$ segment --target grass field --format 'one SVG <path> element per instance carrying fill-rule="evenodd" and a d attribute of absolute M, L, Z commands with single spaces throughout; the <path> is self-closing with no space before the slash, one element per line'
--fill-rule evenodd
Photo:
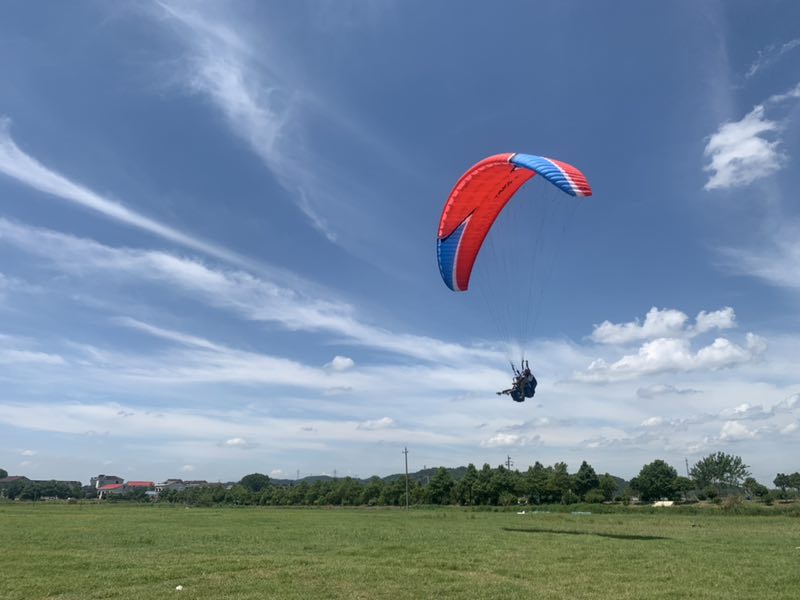
<path fill-rule="evenodd" d="M 49 598 L 72 599 L 111 598 L 140 599 L 167 598 L 343 598 L 410 599 L 435 598 L 570 599 L 729 598 L 733 597 L 800 598 L 800 518 L 785 516 L 736 516 L 713 514 L 638 513 L 598 514 L 483 512 L 458 509 L 347 509 L 189 508 L 167 506 L 30 504 L 0 504 L 0 598 L 5 600 Z"/>

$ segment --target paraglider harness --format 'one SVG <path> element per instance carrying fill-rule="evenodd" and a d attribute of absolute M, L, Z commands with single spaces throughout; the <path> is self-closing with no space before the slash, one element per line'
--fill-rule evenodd
<path fill-rule="evenodd" d="M 511 362 L 511 366 L 514 376 L 511 388 L 496 393 L 499 395 L 508 393 L 515 402 L 524 402 L 525 398 L 530 398 L 534 397 L 538 382 L 531 372 L 527 360 L 521 360 L 520 370 Z"/>

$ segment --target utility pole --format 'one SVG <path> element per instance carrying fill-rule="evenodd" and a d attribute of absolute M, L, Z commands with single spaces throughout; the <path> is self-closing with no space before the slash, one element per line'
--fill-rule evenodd
<path fill-rule="evenodd" d="M 511 455 L 507 455 L 507 459 L 506 464 L 508 470 L 510 471 L 513 464 L 513 462 L 510 456 Z"/>
<path fill-rule="evenodd" d="M 688 458 L 685 458 L 685 463 L 686 467 L 687 477 L 691 479 L 690 470 L 689 472 Z"/>
<path fill-rule="evenodd" d="M 408 452 L 407 447 L 404 447 L 403 453 L 405 458 L 405 491 L 406 509 L 410 508 L 409 507 L 409 490 L 408 467 Z"/>

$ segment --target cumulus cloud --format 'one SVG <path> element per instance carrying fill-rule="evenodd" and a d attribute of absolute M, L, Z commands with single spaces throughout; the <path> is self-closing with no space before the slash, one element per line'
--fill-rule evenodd
<path fill-rule="evenodd" d="M 688 319 L 686 314 L 678 310 L 666 309 L 662 310 L 652 306 L 646 315 L 643 324 L 637 319 L 632 322 L 616 324 L 607 320 L 595 327 L 590 339 L 595 342 L 605 344 L 625 344 L 658 337 L 667 337 L 681 335 Z"/>
<path fill-rule="evenodd" d="M 344 371 L 350 369 L 354 367 L 355 363 L 351 358 L 343 356 L 337 355 L 330 362 L 325 364 L 324 367 L 336 371 Z"/>
<path fill-rule="evenodd" d="M 358 424 L 356 428 L 363 430 L 377 430 L 386 429 L 392 427 L 396 424 L 395 420 L 390 417 L 385 417 L 375 420 L 370 420 L 364 421 Z"/>
<path fill-rule="evenodd" d="M 787 160 L 780 147 L 781 143 L 780 134 L 783 129 L 783 121 L 771 119 L 767 116 L 767 110 L 786 101 L 800 99 L 800 84 L 786 93 L 773 95 L 762 104 L 757 104 L 742 120 L 723 123 L 716 132 L 709 137 L 704 152 L 709 162 L 703 169 L 711 174 L 705 186 L 705 190 L 722 189 L 744 186 L 768 176 L 782 168 Z"/>
<path fill-rule="evenodd" d="M 745 346 L 738 345 L 725 338 L 717 338 L 711 344 L 692 352 L 690 340 L 678 338 L 660 338 L 647 342 L 641 346 L 636 354 L 625 355 L 617 361 L 610 363 L 603 359 L 594 360 L 585 371 L 576 375 L 575 380 L 585 382 L 606 383 L 668 372 L 707 370 L 717 370 L 747 363 L 758 359 L 766 349 L 766 341 L 760 337 L 748 332 Z"/>
<path fill-rule="evenodd" d="M 595 326 L 590 338 L 595 343 L 623 345 L 656 338 L 691 337 L 716 329 L 728 329 L 736 326 L 734 310 L 730 307 L 724 307 L 718 310 L 709 312 L 702 311 L 696 316 L 694 325 L 690 324 L 688 315 L 681 311 L 673 309 L 661 309 L 653 307 L 648 311 L 642 323 L 638 318 L 631 322 L 621 323 L 614 323 L 607 320 L 600 324 Z"/>
<path fill-rule="evenodd" d="M 190 473 L 195 472 L 196 468 L 195 466 L 190 464 L 186 464 L 181 467 L 181 472 L 186 473 Z"/>
<path fill-rule="evenodd" d="M 37 453 L 36 451 L 28 449 L 27 449 L 20 452 L 20 455 L 28 457 L 36 455 Z"/>
<path fill-rule="evenodd" d="M 757 105 L 741 121 L 723 123 L 715 134 L 710 136 L 703 154 L 711 161 L 703 169 L 711 174 L 705 185 L 705 190 L 722 189 L 743 186 L 765 177 L 777 171 L 782 167 L 785 157 L 779 150 L 780 141 L 775 138 L 780 129 L 780 123 L 766 118 L 764 105 Z"/>
<path fill-rule="evenodd" d="M 284 471 L 281 469 L 274 469 L 270 471 L 270 477 L 275 478 L 280 478 L 284 475 Z"/>
<path fill-rule="evenodd" d="M 724 423 L 720 432 L 719 439 L 722 441 L 732 442 L 745 440 L 755 438 L 758 434 L 757 430 L 749 428 L 739 421 L 728 421 Z"/>
<path fill-rule="evenodd" d="M 736 327 L 736 317 L 733 308 L 729 307 L 725 307 L 719 310 L 710 312 L 702 311 L 698 314 L 695 320 L 695 332 L 702 333 L 716 329 L 728 329 Z"/>
<path fill-rule="evenodd" d="M 251 442 L 250 442 L 243 438 L 239 437 L 235 437 L 224 441 L 220 443 L 220 447 L 245 450 L 253 449 L 259 445 Z"/>

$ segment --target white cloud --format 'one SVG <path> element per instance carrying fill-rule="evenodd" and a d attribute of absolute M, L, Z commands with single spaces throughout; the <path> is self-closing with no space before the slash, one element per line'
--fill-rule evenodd
<path fill-rule="evenodd" d="M 155 220 L 144 216 L 118 202 L 113 201 L 80 184 L 74 182 L 45 166 L 35 159 L 21 150 L 10 136 L 8 119 L 0 116 L 0 173 L 42 192 L 79 205 L 114 220 L 147 232 L 180 245 L 235 264 L 253 266 L 252 262 L 224 248 L 201 240 Z"/>
<path fill-rule="evenodd" d="M 191 473 L 197 470 L 195 466 L 190 464 L 186 464 L 181 467 L 181 472 L 186 473 Z"/>
<path fill-rule="evenodd" d="M 728 421 L 723 424 L 719 437 L 720 441 L 728 441 L 733 442 L 756 438 L 757 434 L 757 431 L 749 428 L 739 421 Z"/>
<path fill-rule="evenodd" d="M 636 392 L 637 396 L 641 398 L 653 398 L 664 395 L 687 395 L 700 393 L 699 390 L 688 388 L 679 388 L 670 384 L 656 384 L 638 388 Z"/>
<path fill-rule="evenodd" d="M 297 116 L 304 101 L 303 93 L 281 80 L 274 69 L 255 69 L 254 52 L 241 32 L 226 24 L 222 14 L 212 15 L 166 2 L 159 2 L 165 24 L 174 25 L 186 41 L 191 54 L 180 70 L 190 91 L 205 95 L 223 114 L 232 132 L 248 144 L 252 150 L 285 188 L 293 193 L 298 207 L 308 218 L 311 224 L 331 241 L 336 241 L 337 235 L 315 207 L 314 202 L 320 203 L 321 198 L 309 198 L 309 190 L 323 187 L 314 182 L 318 174 L 307 166 L 315 161 L 303 161 L 306 152 Z"/>
<path fill-rule="evenodd" d="M 24 363 L 50 365 L 62 365 L 66 363 L 62 356 L 47 353 L 24 350 L 12 349 L 0 349 L 0 364 L 20 364 Z"/>
<path fill-rule="evenodd" d="M 728 329 L 736 327 L 736 317 L 733 308 L 729 307 L 725 307 L 719 310 L 710 312 L 702 311 L 698 314 L 695 320 L 695 328 L 696 332 L 701 333 L 716 329 Z"/>
<path fill-rule="evenodd" d="M 758 246 L 750 248 L 726 248 L 719 251 L 724 265 L 732 272 L 758 278 L 774 286 L 800 292 L 800 225 L 789 221 L 784 221 L 777 230 L 772 233 L 768 239 Z"/>
<path fill-rule="evenodd" d="M 780 433 L 784 435 L 790 435 L 800 430 L 800 423 L 797 422 L 799 421 L 795 421 L 791 423 L 780 429 Z"/>
<path fill-rule="evenodd" d="M 284 471 L 281 469 L 273 469 L 272 471 L 271 469 L 269 476 L 272 478 L 280 478 L 284 476 Z"/>
<path fill-rule="evenodd" d="M 324 367 L 336 371 L 343 371 L 348 370 L 354 367 L 355 364 L 352 358 L 338 355 L 333 358 L 331 362 L 325 364 Z"/>
<path fill-rule="evenodd" d="M 688 319 L 687 315 L 681 311 L 668 309 L 661 310 L 653 306 L 645 317 L 644 323 L 640 323 L 638 319 L 632 322 L 617 324 L 607 321 L 595 326 L 594 330 L 590 337 L 595 342 L 605 344 L 625 344 L 648 339 L 681 335 Z"/>
<path fill-rule="evenodd" d="M 29 456 L 34 456 L 38 453 L 36 451 L 28 449 L 21 451 L 20 454 L 22 456 L 31 457 Z"/>
<path fill-rule="evenodd" d="M 757 73 L 775 64 L 782 56 L 800 46 L 800 38 L 796 38 L 779 45 L 774 44 L 770 45 L 763 49 L 758 51 L 757 57 L 751 65 L 745 75 L 746 80 L 752 77 Z"/>
<path fill-rule="evenodd" d="M 762 104 L 757 105 L 739 121 L 723 123 L 716 132 L 709 137 L 704 154 L 710 161 L 703 169 L 711 174 L 704 187 L 707 190 L 741 187 L 768 176 L 785 166 L 787 156 L 780 149 L 781 142 L 780 135 L 783 129 L 783 121 L 769 119 L 765 111 L 787 101 L 800 98 L 800 83 L 786 93 L 773 95 Z"/>
<path fill-rule="evenodd" d="M 542 438 L 538 435 L 531 436 L 509 433 L 498 433 L 493 436 L 480 442 L 480 447 L 489 448 L 521 446 L 536 446 L 542 444 Z"/>
<path fill-rule="evenodd" d="M 730 306 L 712 312 L 702 311 L 696 316 L 694 326 L 690 325 L 689 318 L 684 312 L 673 309 L 659 309 L 653 306 L 645 316 L 644 322 L 640 322 L 638 318 L 631 322 L 617 324 L 607 320 L 600 324 L 595 326 L 590 338 L 594 343 L 623 345 L 641 341 L 659 338 L 692 337 L 716 329 L 727 329 L 736 327 L 735 312 Z"/>
<path fill-rule="evenodd" d="M 744 186 L 778 171 L 783 165 L 785 157 L 779 150 L 780 140 L 765 138 L 765 134 L 775 136 L 780 130 L 780 123 L 766 119 L 764 105 L 758 105 L 740 121 L 723 123 L 715 134 L 710 136 L 704 151 L 705 156 L 711 161 L 703 168 L 712 174 L 704 187 L 708 190 Z"/>
<path fill-rule="evenodd" d="M 342 336 L 350 343 L 376 348 L 429 361 L 463 362 L 469 359 L 493 360 L 498 364 L 504 360 L 503 353 L 489 348 L 467 347 L 417 335 L 395 333 L 357 320 L 352 305 L 335 299 L 336 295 L 329 290 L 321 290 L 296 278 L 285 278 L 277 272 L 273 279 L 241 271 L 214 268 L 192 259 L 162 252 L 112 248 L 93 241 L 47 230 L 21 226 L 0 218 L 0 242 L 8 243 L 54 264 L 64 272 L 78 278 L 100 273 L 121 281 L 147 281 L 158 284 L 167 284 L 173 292 L 183 293 L 193 301 L 200 301 L 214 307 L 224 309 L 248 320 L 278 323 L 290 330 L 326 332 Z M 149 327 L 129 322 L 130 326 L 145 330 Z M 157 328 L 151 328 L 150 333 L 157 334 Z"/>
<path fill-rule="evenodd" d="M 395 426 L 396 423 L 395 420 L 390 417 L 383 417 L 376 420 L 370 420 L 359 423 L 357 427 L 358 429 L 367 430 L 377 430 L 386 429 Z"/>
<path fill-rule="evenodd" d="M 701 370 L 717 370 L 747 363 L 759 359 L 766 349 L 766 342 L 760 337 L 748 332 L 745 347 L 740 346 L 725 338 L 716 338 L 713 343 L 693 352 L 689 339 L 661 338 L 647 342 L 641 346 L 636 354 L 629 354 L 612 363 L 600 358 L 593 361 L 585 371 L 575 376 L 576 381 L 604 383 L 629 379 L 666 372 L 685 372 Z"/>
<path fill-rule="evenodd" d="M 221 446 L 227 448 L 232 448 L 244 450 L 248 450 L 257 447 L 257 444 L 250 442 L 243 438 L 239 437 L 235 437 L 227 440 L 221 443 Z"/>

